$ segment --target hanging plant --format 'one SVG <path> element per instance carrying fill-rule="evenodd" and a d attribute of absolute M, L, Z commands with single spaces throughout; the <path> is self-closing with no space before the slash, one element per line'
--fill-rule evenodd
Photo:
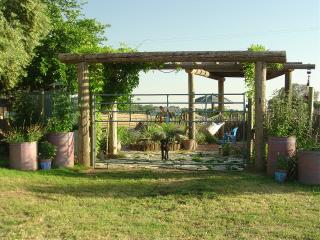
<path fill-rule="evenodd" d="M 247 89 L 246 92 L 247 97 L 252 99 L 254 103 L 255 87 L 255 63 L 244 63 L 243 66 L 243 70 L 245 79 L 246 89 Z M 248 49 L 248 51 L 257 52 L 269 51 L 265 48 L 265 46 L 257 44 L 252 44 Z M 283 64 L 276 63 L 272 63 L 267 65 L 267 70 L 280 70 L 283 68 Z"/>

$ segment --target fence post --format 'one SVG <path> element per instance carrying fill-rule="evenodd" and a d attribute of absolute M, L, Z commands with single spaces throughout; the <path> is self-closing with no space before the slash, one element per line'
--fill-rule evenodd
<path fill-rule="evenodd" d="M 309 115 L 310 129 L 310 133 L 312 130 L 313 125 L 313 121 L 314 105 L 314 89 L 313 87 L 309 87 L 308 102 L 308 111 Z"/>
<path fill-rule="evenodd" d="M 90 111 L 91 115 L 90 119 L 91 123 L 91 129 L 90 127 L 91 133 L 90 135 L 91 141 L 90 140 L 91 145 L 90 153 L 91 153 L 90 163 L 93 168 L 95 168 L 96 149 L 96 138 L 95 121 L 95 95 L 92 94 L 90 99 L 91 101 L 91 106 Z"/>
<path fill-rule="evenodd" d="M 247 121 L 247 158 L 250 162 L 251 161 L 253 149 L 252 138 L 253 138 L 252 134 L 253 122 L 253 109 L 252 98 L 249 98 L 248 100 L 248 104 Z"/>

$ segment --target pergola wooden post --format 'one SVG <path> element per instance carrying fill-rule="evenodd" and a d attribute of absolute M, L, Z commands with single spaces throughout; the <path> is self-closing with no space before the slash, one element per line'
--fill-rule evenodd
<path fill-rule="evenodd" d="M 256 62 L 255 65 L 255 149 L 256 153 L 255 164 L 255 168 L 259 171 L 263 171 L 265 168 L 265 137 L 266 139 L 264 128 L 265 117 L 266 105 L 266 64 L 265 62 Z"/>
<path fill-rule="evenodd" d="M 195 125 L 195 121 L 194 123 L 195 117 L 195 100 L 194 81 L 194 76 L 192 71 L 188 71 L 188 95 L 189 109 L 188 116 L 189 122 L 188 120 L 188 125 L 189 139 L 191 140 L 195 140 L 195 130 L 196 132 Z"/>
<path fill-rule="evenodd" d="M 285 94 L 287 98 L 288 103 L 291 104 L 292 100 L 292 70 L 288 70 L 285 74 Z"/>
<path fill-rule="evenodd" d="M 218 80 L 218 103 L 219 101 L 218 107 L 219 111 L 223 111 L 224 109 L 224 86 L 225 78 L 222 78 Z"/>
<path fill-rule="evenodd" d="M 80 117 L 78 133 L 78 142 L 79 140 L 78 149 L 78 159 L 79 163 L 87 167 L 91 166 L 90 165 L 90 102 L 89 83 L 88 68 L 88 64 L 84 62 L 77 63 L 77 71 L 78 81 L 80 93 L 79 92 L 80 104 Z"/>
<path fill-rule="evenodd" d="M 223 77 L 218 79 L 218 109 L 221 113 L 224 111 L 224 86 L 225 78 Z M 224 134 L 225 128 L 223 125 L 219 131 L 219 135 L 221 139 L 222 138 Z M 222 119 L 221 119 L 223 122 L 223 114 L 222 115 Z"/>

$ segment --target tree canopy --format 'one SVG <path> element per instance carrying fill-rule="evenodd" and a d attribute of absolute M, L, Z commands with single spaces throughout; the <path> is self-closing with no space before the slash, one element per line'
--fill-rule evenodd
<path fill-rule="evenodd" d="M 16 85 L 20 77 L 26 74 L 25 68 L 29 65 L 34 55 L 33 49 L 39 45 L 41 39 L 48 33 L 49 25 L 49 20 L 46 14 L 46 7 L 41 0 L 1 0 L 0 5 L 0 49 L 1 53 L 0 64 L 0 92 L 8 91 Z"/>
<path fill-rule="evenodd" d="M 69 91 L 73 92 L 77 89 L 76 73 L 75 66 L 70 65 L 66 65 L 60 62 L 57 57 L 58 53 L 73 53 L 81 51 L 82 48 L 95 48 L 102 44 L 107 39 L 103 36 L 108 25 L 104 25 L 98 22 L 94 19 L 85 18 L 81 13 L 81 6 L 83 5 L 76 0 L 43 0 L 43 2 L 47 4 L 48 11 L 48 15 L 51 21 L 51 29 L 47 37 L 42 40 L 40 45 L 35 49 L 36 55 L 33 59 L 27 70 L 28 72 L 27 76 L 22 79 L 19 85 L 22 88 L 28 88 L 32 90 L 44 89 L 47 90 L 51 88 L 53 84 L 60 84 L 66 87 Z"/>

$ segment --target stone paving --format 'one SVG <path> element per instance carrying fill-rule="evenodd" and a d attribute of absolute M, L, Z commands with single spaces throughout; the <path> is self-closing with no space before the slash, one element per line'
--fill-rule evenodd
<path fill-rule="evenodd" d="M 218 151 L 195 151 L 191 152 L 181 150 L 173 152 L 169 152 L 169 160 L 165 161 L 161 161 L 161 153 L 159 152 L 123 151 L 118 158 L 114 159 L 97 159 L 96 164 L 96 168 L 106 168 L 110 166 L 142 167 L 145 168 L 165 168 L 187 170 L 221 170 L 219 171 L 232 170 L 239 171 L 243 170 L 243 159 L 240 157 L 234 157 L 228 156 L 226 157 L 219 155 Z"/>

